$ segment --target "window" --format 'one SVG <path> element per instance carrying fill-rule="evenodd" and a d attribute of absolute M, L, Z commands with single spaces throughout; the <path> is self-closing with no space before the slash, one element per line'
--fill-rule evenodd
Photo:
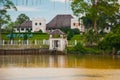
<path fill-rule="evenodd" d="M 21 28 L 22 32 L 24 29 L 25 28 Z"/>
<path fill-rule="evenodd" d="M 105 28 L 108 30 L 109 30 L 109 27 Z"/>
<path fill-rule="evenodd" d="M 42 25 L 42 23 L 39 23 L 39 25 Z"/>
<path fill-rule="evenodd" d="M 75 23 L 73 23 L 73 26 L 75 26 Z"/>
<path fill-rule="evenodd" d="M 37 25 L 37 23 L 34 24 Z"/>

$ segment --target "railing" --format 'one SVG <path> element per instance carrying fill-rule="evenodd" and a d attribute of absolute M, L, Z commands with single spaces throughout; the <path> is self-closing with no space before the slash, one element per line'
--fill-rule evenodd
<path fill-rule="evenodd" d="M 0 49 L 17 49 L 20 48 L 18 49 L 31 48 L 49 48 L 49 44 L 50 46 L 49 41 L 50 40 L 4 40 L 0 41 Z M 73 47 L 77 44 L 77 40 L 73 41 L 67 41 L 66 46 L 69 47 Z"/>
<path fill-rule="evenodd" d="M 48 40 L 3 40 L 1 41 L 0 42 L 0 49 L 13 49 L 13 48 L 15 49 L 20 48 L 24 48 L 22 49 L 27 48 L 48 48 L 49 42 Z"/>

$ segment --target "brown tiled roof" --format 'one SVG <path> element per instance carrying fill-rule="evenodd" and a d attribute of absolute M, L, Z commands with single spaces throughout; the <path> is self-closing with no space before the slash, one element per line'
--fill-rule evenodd
<path fill-rule="evenodd" d="M 60 34 L 64 35 L 66 34 L 59 29 L 57 29 L 50 33 L 52 35 L 57 34 L 61 35 Z"/>
<path fill-rule="evenodd" d="M 74 17 L 68 14 L 64 14 L 62 15 L 58 15 L 53 18 L 46 26 L 47 29 L 58 29 L 62 27 L 70 27 L 71 25 L 71 19 Z"/>
<path fill-rule="evenodd" d="M 26 21 L 21 24 L 17 26 L 14 27 L 17 28 L 32 28 L 32 21 Z"/>

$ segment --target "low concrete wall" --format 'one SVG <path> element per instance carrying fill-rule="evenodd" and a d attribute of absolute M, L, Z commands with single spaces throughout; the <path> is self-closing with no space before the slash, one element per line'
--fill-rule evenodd
<path fill-rule="evenodd" d="M 39 49 L 0 49 L 0 55 L 36 55 L 43 54 L 47 54 L 50 55 L 48 54 L 53 55 L 61 55 L 66 53 L 63 52 L 54 50 L 44 49 L 46 48 L 41 48 Z"/>

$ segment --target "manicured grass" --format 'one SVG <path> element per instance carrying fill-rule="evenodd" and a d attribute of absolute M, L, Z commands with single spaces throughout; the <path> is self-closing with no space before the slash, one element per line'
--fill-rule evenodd
<path fill-rule="evenodd" d="M 49 34 L 43 33 L 33 33 L 32 32 L 32 37 L 27 39 L 30 40 L 40 40 L 47 39 L 45 40 L 49 39 Z M 10 39 L 6 36 L 10 34 L 11 33 L 2 33 L 2 39 L 4 40 L 8 40 Z M 17 35 L 21 34 L 25 34 L 26 33 L 14 33 L 16 36 L 16 38 L 15 36 L 14 40 L 23 40 L 25 38 L 21 38 L 17 37 L 18 36 Z M 27 33 L 27 34 L 31 34 L 31 33 Z"/>
<path fill-rule="evenodd" d="M 49 34 L 45 33 L 33 33 L 32 34 L 33 36 L 30 38 L 27 39 L 30 40 L 42 40 L 44 39 L 48 40 L 49 38 Z M 78 35 L 74 35 L 71 40 L 68 41 L 71 42 L 75 42 L 73 41 L 77 40 L 77 42 L 83 42 L 84 40 L 84 36 L 79 34 Z M 9 38 L 7 38 L 7 35 L 11 33 L 2 33 L 2 39 L 5 40 L 9 40 Z M 18 38 L 17 36 L 13 39 L 16 40 L 23 40 L 25 38 Z M 25 33 L 13 33 L 17 35 L 21 34 L 25 34 Z M 31 33 L 26 33 L 30 35 Z"/>
<path fill-rule="evenodd" d="M 72 42 L 76 40 L 78 41 L 76 42 L 81 42 L 81 44 L 84 40 L 84 36 L 79 34 L 75 35 L 70 39 L 72 40 L 68 40 Z"/>

